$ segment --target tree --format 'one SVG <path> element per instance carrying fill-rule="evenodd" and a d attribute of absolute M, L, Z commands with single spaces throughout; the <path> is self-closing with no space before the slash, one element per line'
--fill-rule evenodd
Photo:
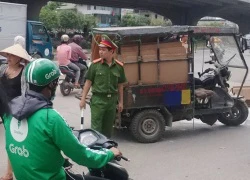
<path fill-rule="evenodd" d="M 48 30 L 57 29 L 61 29 L 60 32 L 63 28 L 64 32 L 68 29 L 75 30 L 77 30 L 87 32 L 94 27 L 96 27 L 96 23 L 95 18 L 93 15 L 85 15 L 76 12 L 76 9 L 72 10 L 64 10 L 60 9 L 63 3 L 57 2 L 50 2 L 52 1 L 48 2 L 46 6 L 42 7 L 39 18 L 41 22 L 43 22 L 45 26 L 46 26 Z"/>
<path fill-rule="evenodd" d="M 138 14 L 132 15 L 128 14 L 128 15 L 123 16 L 121 22 L 121 26 L 143 26 L 150 25 L 150 19 L 147 17 L 140 15 L 136 15 Z"/>
<path fill-rule="evenodd" d="M 44 24 L 48 30 L 52 30 L 54 28 L 58 28 L 59 26 L 59 22 L 58 18 L 57 13 L 56 11 L 51 9 L 53 7 L 51 7 L 47 5 L 43 7 L 42 8 L 40 12 L 39 19 L 39 20 L 44 23 Z"/>
<path fill-rule="evenodd" d="M 51 10 L 55 10 L 61 6 L 63 4 L 60 2 L 55 2 L 49 1 L 46 6 L 47 8 Z"/>
<path fill-rule="evenodd" d="M 200 21 L 200 23 L 199 21 L 197 25 L 200 26 L 211 26 L 218 27 L 222 27 L 225 25 L 223 24 L 225 23 L 216 21 L 204 22 Z"/>
<path fill-rule="evenodd" d="M 93 28 L 96 27 L 96 21 L 94 16 L 92 15 L 86 15 L 79 13 L 77 13 L 77 17 L 78 23 L 76 27 L 79 30 L 81 30 L 85 32 L 88 31 Z"/>
<path fill-rule="evenodd" d="M 59 13 L 59 21 L 60 27 L 64 29 L 66 32 L 66 29 L 72 29 L 76 28 L 78 24 L 77 13 L 75 11 L 71 10 L 61 10 Z"/>
<path fill-rule="evenodd" d="M 167 22 L 165 19 L 151 19 L 150 24 L 152 26 L 168 26 L 172 24 L 171 21 L 168 20 Z"/>

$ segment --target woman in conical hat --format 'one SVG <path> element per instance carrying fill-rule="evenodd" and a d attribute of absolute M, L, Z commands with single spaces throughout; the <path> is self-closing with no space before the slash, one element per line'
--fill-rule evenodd
<path fill-rule="evenodd" d="M 21 91 L 25 88 L 21 89 L 21 85 L 23 86 L 24 82 L 21 83 L 22 75 L 23 70 L 25 65 L 30 62 L 30 58 L 27 52 L 21 45 L 17 44 L 14 45 L 9 47 L 1 51 L 0 50 L 0 55 L 1 55 L 7 58 L 7 64 L 1 66 L 0 69 L 0 79 L 9 99 L 10 100 L 16 97 L 21 95 Z"/>
<path fill-rule="evenodd" d="M 6 57 L 7 59 L 7 64 L 0 66 L 0 81 L 1 85 L 0 98 L 1 103 L 7 103 L 3 100 L 5 100 L 9 101 L 18 96 L 27 89 L 27 85 L 25 81 L 24 74 L 24 69 L 26 64 L 30 62 L 30 57 L 26 50 L 22 47 L 23 43 L 19 43 L 23 41 L 17 42 L 15 40 L 15 44 L 1 51 L 0 50 L 0 55 Z M 8 163 L 7 170 L 5 174 L 0 180 L 12 180 L 13 176 L 12 169 L 9 162 Z M 6 95 L 6 99 L 3 98 L 3 93 L 7 94 Z M 19 39 L 21 38 L 16 38 Z"/>

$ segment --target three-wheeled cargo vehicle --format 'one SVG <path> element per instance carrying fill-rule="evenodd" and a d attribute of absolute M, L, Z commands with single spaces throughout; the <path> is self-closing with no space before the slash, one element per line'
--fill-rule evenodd
<path fill-rule="evenodd" d="M 126 27 L 98 28 L 93 30 L 92 59 L 99 59 L 98 49 L 97 45 L 101 35 L 106 34 L 119 46 L 116 54 L 116 58 L 124 63 L 124 67 L 127 79 L 127 83 L 124 88 L 124 109 L 122 113 L 118 115 L 115 125 L 119 127 L 127 126 L 137 141 L 145 143 L 157 142 L 163 135 L 165 130 L 165 126 L 172 126 L 172 122 L 183 120 L 190 120 L 196 118 L 212 126 L 217 120 L 226 125 L 231 126 L 236 126 L 241 124 L 248 118 L 248 108 L 244 100 L 245 99 L 239 95 L 248 73 L 248 67 L 240 50 L 236 37 L 237 31 L 233 28 L 202 27 L 192 26 L 146 27 Z M 237 84 L 240 88 L 237 94 L 232 94 L 229 87 Z"/>

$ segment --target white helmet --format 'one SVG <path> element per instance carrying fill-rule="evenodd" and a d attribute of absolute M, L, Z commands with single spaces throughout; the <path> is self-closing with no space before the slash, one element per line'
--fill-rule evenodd
<path fill-rule="evenodd" d="M 66 34 L 65 34 L 61 36 L 61 42 L 68 42 L 69 40 L 69 36 Z"/>
<path fill-rule="evenodd" d="M 21 45 L 24 49 L 26 49 L 25 46 L 25 38 L 22 36 L 19 35 L 15 37 L 14 40 L 14 45 L 17 44 Z"/>

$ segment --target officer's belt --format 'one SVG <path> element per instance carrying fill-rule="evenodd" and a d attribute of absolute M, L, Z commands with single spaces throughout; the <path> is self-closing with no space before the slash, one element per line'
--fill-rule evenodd
<path fill-rule="evenodd" d="M 99 96 L 106 97 L 110 98 L 118 95 L 117 93 L 100 93 L 94 92 L 91 94 Z"/>

